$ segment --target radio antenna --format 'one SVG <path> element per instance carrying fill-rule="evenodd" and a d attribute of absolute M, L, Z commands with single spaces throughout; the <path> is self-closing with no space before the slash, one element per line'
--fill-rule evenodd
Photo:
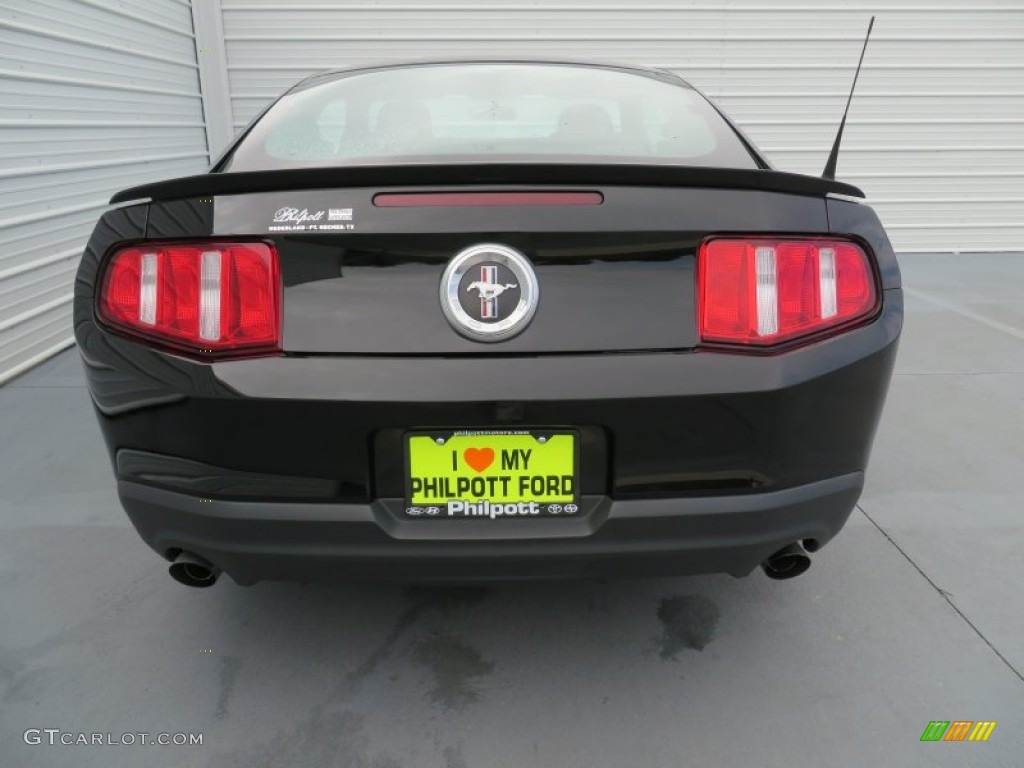
<path fill-rule="evenodd" d="M 851 88 L 843 115 L 832 148 L 822 175 L 824 179 L 834 180 L 838 156 L 848 113 L 859 74 L 875 19 L 872 15 L 870 21 Z"/>

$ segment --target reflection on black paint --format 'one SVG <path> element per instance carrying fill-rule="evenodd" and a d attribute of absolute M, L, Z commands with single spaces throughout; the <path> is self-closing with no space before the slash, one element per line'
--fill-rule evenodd
<path fill-rule="evenodd" d="M 214 198 L 193 198 L 184 200 L 156 203 L 151 206 L 147 231 L 147 239 L 163 239 L 201 237 L 207 237 L 213 234 L 214 215 L 216 203 Z"/>

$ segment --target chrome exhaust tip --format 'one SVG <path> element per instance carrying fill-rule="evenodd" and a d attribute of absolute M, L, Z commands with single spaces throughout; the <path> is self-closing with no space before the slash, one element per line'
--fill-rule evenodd
<path fill-rule="evenodd" d="M 764 572 L 770 579 L 781 580 L 792 578 L 801 574 L 808 570 L 812 560 L 799 543 L 793 543 L 775 553 L 765 560 L 761 565 Z"/>
<path fill-rule="evenodd" d="M 218 579 L 222 570 L 200 557 L 188 552 L 181 552 L 168 569 L 171 577 L 181 584 L 192 587 L 201 588 L 213 586 Z"/>

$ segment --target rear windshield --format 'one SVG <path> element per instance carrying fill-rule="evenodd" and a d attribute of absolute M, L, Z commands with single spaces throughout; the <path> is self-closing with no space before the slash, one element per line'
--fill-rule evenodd
<path fill-rule="evenodd" d="M 731 127 L 699 93 L 680 82 L 668 82 L 653 76 L 611 68 L 542 64 L 476 64 L 423 65 L 354 72 L 303 84 L 284 96 L 260 119 L 220 170 L 238 171 L 433 160 L 564 160 L 568 162 L 601 159 L 666 164 L 751 168 L 758 165 Z"/>

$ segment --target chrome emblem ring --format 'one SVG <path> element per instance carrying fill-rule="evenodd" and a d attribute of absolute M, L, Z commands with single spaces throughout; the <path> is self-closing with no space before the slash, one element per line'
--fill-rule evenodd
<path fill-rule="evenodd" d="M 487 243 L 472 246 L 456 254 L 448 263 L 443 273 L 440 288 L 440 303 L 447 320 L 458 333 L 474 341 L 497 342 L 511 338 L 523 331 L 534 317 L 539 299 L 539 285 L 531 263 L 523 254 L 507 246 Z"/>

